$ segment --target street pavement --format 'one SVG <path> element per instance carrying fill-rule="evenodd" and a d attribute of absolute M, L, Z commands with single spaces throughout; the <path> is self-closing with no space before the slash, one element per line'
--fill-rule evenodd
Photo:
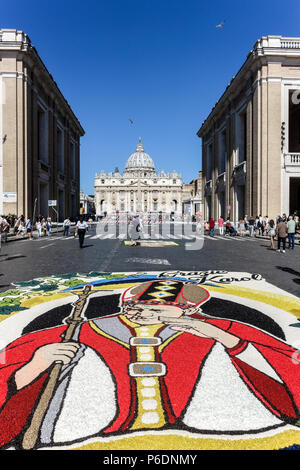
<path fill-rule="evenodd" d="M 108 226 L 107 231 L 95 224 L 86 235 L 83 250 L 73 234 L 65 238 L 60 230 L 47 237 L 15 240 L 2 244 L 0 255 L 0 287 L 2 294 L 2 318 L 0 324 L 0 338 L 3 343 L 4 373 L 18 370 L 20 358 L 30 368 L 24 376 L 28 383 L 3 404 L 3 412 L 0 416 L 0 435 L 3 448 L 50 448 L 53 442 L 60 448 L 120 450 L 173 449 L 201 450 L 218 449 L 280 449 L 299 444 L 299 421 L 295 421 L 290 396 L 295 396 L 299 403 L 297 371 L 299 354 L 298 323 L 300 284 L 300 245 L 283 253 L 270 250 L 268 238 L 226 237 L 188 232 L 184 226 L 163 235 L 161 229 L 143 231 L 143 241 L 152 241 L 152 246 L 128 246 L 126 231 L 121 227 Z M 162 306 L 151 305 L 150 319 L 147 324 L 147 306 L 143 313 L 145 288 L 148 296 L 167 298 L 167 303 L 178 302 L 178 287 L 171 279 L 183 277 L 186 282 L 180 295 L 180 305 L 171 310 L 172 322 L 179 325 L 179 334 L 168 327 L 168 317 L 157 316 L 166 326 L 155 322 L 153 310 Z M 114 416 L 105 413 L 133 403 L 132 396 L 137 404 L 121 418 L 126 420 L 121 432 L 103 440 L 100 431 Z M 55 363 L 45 388 L 39 392 L 33 389 L 44 376 L 36 377 L 35 357 L 44 372 L 52 360 L 56 360 L 63 349 L 75 366 L 63 368 Z M 140 299 L 138 312 L 119 311 L 120 293 L 130 278 L 130 294 Z M 202 285 L 193 284 L 193 273 L 202 271 L 224 271 L 230 273 L 228 284 L 209 279 Z M 199 300 L 203 303 L 203 314 L 212 318 L 191 319 L 176 316 L 186 301 L 192 305 Z M 164 393 L 168 393 L 166 403 L 177 411 L 178 402 L 189 411 L 169 428 L 163 403 Z M 72 342 L 61 345 L 61 327 L 66 320 L 67 332 L 80 323 L 82 311 L 87 320 L 72 338 Z M 292 416 L 292 421 L 282 422 L 265 410 L 263 398 L 278 406 L 283 416 Z M 28 430 L 21 421 L 19 435 L 15 440 L 17 418 L 37 403 Z M 47 412 L 44 417 L 40 406 L 52 392 L 54 400 L 46 403 Z M 60 377 L 51 393 L 52 371 L 58 370 Z M 166 375 L 166 388 L 155 387 L 160 374 Z M 38 278 L 47 278 L 20 286 L 13 292 L 13 283 L 31 281 Z M 130 428 L 127 416 L 135 416 L 136 428 Z M 153 339 L 164 345 L 154 353 Z M 134 386 L 122 388 L 129 380 L 136 376 Z M 266 281 L 257 276 L 240 276 L 236 273 L 260 274 Z M 151 277 L 156 281 L 149 284 L 139 280 Z M 115 382 L 121 388 L 120 396 L 115 394 Z M 104 276 L 103 273 L 124 273 L 120 276 Z M 83 274 L 78 285 L 75 273 Z M 146 276 L 129 276 L 125 273 L 138 273 Z M 196 426 L 204 421 L 204 431 Z M 55 274 L 53 285 L 47 279 Z M 219 440 L 219 427 L 225 435 Z M 78 289 L 74 300 L 74 286 Z M 41 401 L 35 401 L 35 392 Z M 93 441 L 86 438 L 97 435 Z"/>
<path fill-rule="evenodd" d="M 270 241 L 264 238 L 234 237 L 227 237 L 219 236 L 217 232 L 214 238 L 207 235 L 187 234 L 175 234 L 162 235 L 158 232 L 153 235 L 146 232 L 143 236 L 143 240 L 168 241 L 175 241 L 177 246 L 150 247 L 134 246 L 126 246 L 122 242 L 127 238 L 127 234 L 117 232 L 117 236 L 109 231 L 99 233 L 94 225 L 85 238 L 84 248 L 80 250 L 78 240 L 72 234 L 68 237 L 64 237 L 62 232 L 54 233 L 49 237 L 31 240 L 25 239 L 2 244 L 0 257 L 1 265 L 0 290 L 4 291 L 15 282 L 27 281 L 39 277 L 76 272 L 85 273 L 93 271 L 104 272 L 136 272 L 164 270 L 168 271 L 181 270 L 188 271 L 221 270 L 256 273 L 260 274 L 269 282 L 295 295 L 300 296 L 300 245 L 296 245 L 294 250 L 286 250 L 286 253 L 278 253 L 269 249 Z M 202 249 L 187 249 L 188 243 L 193 248 L 199 247 L 199 241 L 203 243 Z"/>

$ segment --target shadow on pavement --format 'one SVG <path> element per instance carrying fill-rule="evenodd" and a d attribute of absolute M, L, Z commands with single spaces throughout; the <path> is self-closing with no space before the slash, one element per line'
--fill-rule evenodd
<path fill-rule="evenodd" d="M 288 267 L 286 267 L 276 266 L 276 268 L 282 271 L 290 274 L 294 276 L 296 276 L 299 278 L 293 279 L 293 283 L 300 284 L 300 272 Z"/>
<path fill-rule="evenodd" d="M 24 255 L 15 255 L 11 256 L 7 256 L 5 260 L 2 261 L 5 261 L 12 260 L 20 258 L 26 258 L 26 256 Z"/>

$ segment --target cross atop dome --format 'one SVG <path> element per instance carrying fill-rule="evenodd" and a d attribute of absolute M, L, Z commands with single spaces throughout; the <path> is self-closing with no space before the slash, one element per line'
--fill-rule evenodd
<path fill-rule="evenodd" d="M 127 161 L 125 171 L 145 170 L 153 172 L 155 171 L 154 163 L 150 156 L 149 155 L 145 153 L 142 142 L 140 136 L 139 141 L 139 142 L 136 149 L 136 152 L 131 155 Z"/>
<path fill-rule="evenodd" d="M 136 152 L 144 152 L 144 150 L 143 145 L 141 141 L 141 137 L 139 137 L 139 142 L 136 149 Z"/>

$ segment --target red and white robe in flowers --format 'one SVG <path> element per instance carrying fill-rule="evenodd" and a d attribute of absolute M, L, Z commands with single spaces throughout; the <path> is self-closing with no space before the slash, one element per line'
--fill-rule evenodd
<path fill-rule="evenodd" d="M 258 329 L 235 321 L 205 318 L 206 321 L 240 338 L 238 345 L 230 350 L 213 340 L 198 337 L 186 332 L 176 332 L 166 325 L 140 326 L 129 321 L 122 315 L 114 315 L 83 323 L 75 337 L 82 346 L 70 365 L 64 367 L 53 398 L 41 427 L 40 436 L 40 446 L 61 445 L 81 441 L 94 436 L 106 436 L 140 430 L 163 429 L 182 429 L 205 434 L 247 434 L 263 432 L 286 424 L 293 424 L 299 419 L 300 399 L 300 366 L 294 348 Z M 12 343 L 3 351 L 0 372 L 0 446 L 7 445 L 20 435 L 29 422 L 30 417 L 49 375 L 49 369 L 30 384 L 17 392 L 14 381 L 14 373 L 30 360 L 37 348 L 50 343 L 62 342 L 67 325 L 24 335 Z M 130 364 L 139 362 L 146 363 L 164 364 L 165 375 L 154 377 L 150 374 L 140 377 L 130 375 Z M 130 344 L 133 337 L 145 339 L 145 346 L 138 348 Z M 146 345 L 149 337 L 160 338 L 161 344 L 157 346 Z"/>

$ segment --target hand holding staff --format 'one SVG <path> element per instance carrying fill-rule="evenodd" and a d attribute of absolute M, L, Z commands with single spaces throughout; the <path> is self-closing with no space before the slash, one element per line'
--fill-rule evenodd
<path fill-rule="evenodd" d="M 41 426 L 51 400 L 54 394 L 63 363 L 63 362 L 53 363 L 46 386 L 40 396 L 35 410 L 29 426 L 24 434 L 22 442 L 22 448 L 25 450 L 31 450 L 35 447 L 38 440 Z M 89 285 L 84 287 L 83 293 L 80 294 L 78 300 L 73 304 L 73 308 L 70 316 L 65 320 L 68 325 L 65 334 L 65 336 L 61 344 L 63 353 L 67 354 L 67 346 L 63 343 L 68 343 L 72 340 L 76 327 L 84 321 L 82 315 L 92 288 L 93 287 Z"/>

